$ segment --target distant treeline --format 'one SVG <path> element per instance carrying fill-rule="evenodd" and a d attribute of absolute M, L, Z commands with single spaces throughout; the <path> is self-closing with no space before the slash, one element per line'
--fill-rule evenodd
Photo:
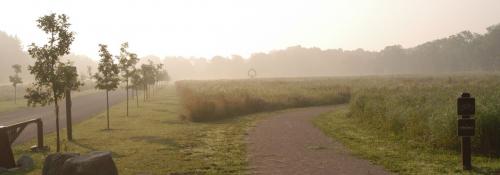
<path fill-rule="evenodd" d="M 12 65 L 17 64 L 21 65 L 24 70 L 20 75 L 23 79 L 28 79 L 29 74 L 25 70 L 26 66 L 32 62 L 28 54 L 22 50 L 21 42 L 18 38 L 14 36 L 10 36 L 4 32 L 0 31 L 0 76 L 0 84 L 2 85 L 9 84 L 9 76 L 14 74 L 13 68 L 12 70 Z"/>
<path fill-rule="evenodd" d="M 18 64 L 22 66 L 22 72 L 20 75 L 23 79 L 25 85 L 29 85 L 33 78 L 27 70 L 28 65 L 33 64 L 34 60 L 30 58 L 27 52 L 23 50 L 23 46 L 20 40 L 15 36 L 11 36 L 4 32 L 0 31 L 0 76 L 0 85 L 9 85 L 9 75 L 15 74 L 11 65 Z M 88 67 L 91 67 L 92 71 L 96 71 L 97 63 L 89 57 L 84 55 L 80 55 L 70 54 L 62 58 L 63 62 L 70 61 L 77 67 L 79 74 L 84 76 L 88 74 Z"/>
<path fill-rule="evenodd" d="M 439 39 L 422 44 L 412 48 L 404 48 L 400 45 L 388 46 L 379 52 L 367 51 L 362 49 L 352 50 L 333 49 L 323 50 L 316 48 L 306 48 L 299 46 L 290 47 L 284 50 L 278 50 L 267 53 L 254 53 L 248 59 L 244 59 L 240 56 L 234 55 L 229 58 L 218 56 L 211 59 L 174 57 L 168 57 L 163 61 L 174 79 L 246 78 L 249 68 L 255 68 L 259 77 L 288 77 L 354 75 L 404 74 L 430 74 L 476 72 L 490 72 L 500 70 L 500 24 L 487 28 L 486 34 L 480 34 L 464 31 L 446 38 Z"/>
<path fill-rule="evenodd" d="M 146 56 L 141 58 L 141 62 L 151 60 L 157 63 L 163 62 L 171 75 L 172 79 L 209 79 L 232 78 L 248 78 L 248 69 L 255 69 L 258 77 L 295 77 L 318 76 L 367 75 L 394 74 L 430 74 L 476 72 L 491 72 L 500 70 L 500 24 L 487 28 L 487 33 L 481 34 L 464 31 L 448 37 L 432 41 L 410 48 L 404 48 L 400 45 L 387 46 L 381 51 L 368 51 L 361 49 L 354 50 L 307 48 L 295 46 L 282 50 L 276 50 L 265 53 L 255 53 L 246 59 L 238 55 L 228 57 L 216 56 L 210 59 L 189 57 L 166 57 L 162 59 L 156 56 Z M 0 76 L 0 83 L 8 83 L 8 75 L 12 74 L 11 64 L 22 64 L 24 69 L 32 61 L 23 50 L 19 40 L 0 31 L 0 73 L 6 76 Z M 88 57 L 81 55 L 70 55 L 69 57 L 74 62 L 81 74 L 87 73 L 86 67 L 95 67 L 96 63 Z M 25 75 L 28 71 L 23 71 Z"/>

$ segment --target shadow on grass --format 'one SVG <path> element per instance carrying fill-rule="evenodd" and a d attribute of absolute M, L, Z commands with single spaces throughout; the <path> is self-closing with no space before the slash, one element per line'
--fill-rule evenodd
<path fill-rule="evenodd" d="M 111 129 L 101 129 L 98 131 L 105 132 L 109 132 L 118 131 L 122 131 L 131 130 L 129 129 L 123 129 L 117 128 L 119 129 L 113 128 L 109 128 Z"/>
<path fill-rule="evenodd" d="M 163 112 L 173 114 L 177 113 L 172 111 L 171 110 L 165 109 L 153 109 L 153 111 L 159 112 Z"/>
<path fill-rule="evenodd" d="M 160 122 L 163 124 L 176 125 L 178 125 L 190 123 L 188 121 L 176 120 L 165 120 Z"/>
<path fill-rule="evenodd" d="M 145 141 L 145 142 L 158 144 L 165 145 L 172 147 L 180 147 L 180 145 L 173 139 L 168 138 L 164 138 L 157 136 L 137 136 L 135 137 L 131 137 L 130 140 L 135 141 Z"/>
<path fill-rule="evenodd" d="M 155 102 L 155 104 L 163 105 L 176 106 L 180 105 L 180 103 L 179 102 L 175 100 L 175 102 L 173 99 L 172 101 L 162 102 Z"/>
<path fill-rule="evenodd" d="M 75 140 L 69 142 L 75 145 L 91 151 L 97 151 L 97 149 L 87 144 L 85 144 Z"/>
<path fill-rule="evenodd" d="M 100 150 L 96 148 L 91 146 L 92 145 L 85 144 L 75 140 L 69 142 L 79 147 L 83 148 L 90 151 L 87 152 L 98 151 L 107 151 L 111 152 L 112 156 L 112 157 L 117 158 L 125 157 L 126 156 L 117 153 L 113 151 L 105 150 Z M 81 152 L 80 154 L 82 154 Z"/>

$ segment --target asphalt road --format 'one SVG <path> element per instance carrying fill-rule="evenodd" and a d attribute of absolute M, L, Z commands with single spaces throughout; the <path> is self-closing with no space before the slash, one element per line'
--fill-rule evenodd
<path fill-rule="evenodd" d="M 31 119 L 42 118 L 44 130 L 44 134 L 56 131 L 55 122 L 55 112 L 54 105 L 50 105 L 43 107 L 27 108 L 9 112 L 0 113 L 0 126 L 6 126 Z M 106 110 L 106 96 L 104 91 L 92 93 L 87 95 L 83 95 L 72 98 L 72 121 L 74 125 L 97 114 Z M 36 137 L 36 124 L 30 124 L 15 141 L 14 144 L 18 144 L 29 140 Z M 109 96 L 109 100 L 110 106 L 126 100 L 125 90 L 118 90 L 116 91 L 110 91 Z M 63 99 L 60 103 L 60 128 L 66 128 L 66 119 L 65 100 Z M 61 135 L 65 137 L 65 133 Z"/>

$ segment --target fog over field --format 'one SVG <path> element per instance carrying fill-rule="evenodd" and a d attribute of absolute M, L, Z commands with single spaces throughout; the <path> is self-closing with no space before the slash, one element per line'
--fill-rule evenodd
<path fill-rule="evenodd" d="M 163 63 L 174 80 L 187 79 L 216 79 L 247 78 L 249 69 L 255 69 L 259 77 L 288 77 L 366 75 L 409 74 L 435 74 L 496 72 L 500 70 L 500 34 L 500 25 L 489 26 L 486 33 L 481 34 L 465 31 L 449 36 L 423 43 L 415 47 L 405 48 L 400 45 L 387 46 L 379 51 L 368 51 L 360 48 L 355 50 L 331 49 L 322 49 L 314 47 L 293 46 L 283 49 L 254 53 L 247 57 L 243 57 L 239 55 L 233 55 L 228 57 L 220 56 L 215 56 L 211 58 L 195 57 L 161 57 L 153 55 L 143 56 L 139 64 L 145 64 L 150 60 L 156 63 Z M 0 32 L 0 43 L 4 47 L 0 47 L 1 73 L 5 75 L 11 74 L 11 64 L 21 64 L 24 68 L 32 62 L 20 43 L 19 39 L 9 35 L 4 32 Z M 72 54 L 64 57 L 64 60 L 69 60 L 76 65 L 80 73 L 86 75 L 88 65 L 95 71 L 97 63 L 91 58 L 85 55 Z M 7 83 L 8 79 L 4 76 L 0 78 L 0 82 Z M 29 79 L 25 70 L 22 75 Z"/>
<path fill-rule="evenodd" d="M 499 69 L 500 41 L 500 15 L 498 11 L 499 1 L 488 0 L 479 2 L 446 0 L 437 2 L 424 1 L 410 2 L 387 0 L 380 3 L 365 0 L 353 1 L 295 1 L 284 4 L 279 1 L 256 1 L 241 3 L 223 0 L 209 2 L 197 1 L 145 1 L 140 3 L 133 1 L 109 1 L 105 2 L 95 1 L 56 2 L 48 1 L 15 1 L 0 7 L 0 73 L 7 75 L 12 74 L 11 64 L 21 64 L 24 69 L 33 61 L 25 51 L 30 43 L 43 43 L 46 38 L 33 26 L 37 16 L 51 12 L 67 13 L 70 18 L 71 28 L 76 34 L 75 44 L 71 46 L 71 54 L 65 57 L 74 62 L 80 73 L 88 73 L 87 66 L 96 71 L 97 51 L 97 43 L 109 43 L 112 55 L 118 53 L 118 45 L 128 40 L 131 50 L 139 55 L 142 64 L 150 61 L 164 63 L 173 80 L 191 79 L 247 78 L 248 69 L 255 69 L 258 77 L 293 77 L 396 74 L 431 74 L 473 72 L 492 72 Z M 1 76 L 0 83 L 8 83 L 8 76 Z M 23 71 L 22 76 L 29 80 L 28 71 Z M 88 14 L 87 8 L 92 8 L 94 13 Z M 114 10 L 111 16 L 108 7 Z"/>
<path fill-rule="evenodd" d="M 145 174 L 197 175 L 268 174 L 277 175 L 300 174 L 314 175 L 337 174 L 425 174 L 500 174 L 500 0 L 246 0 L 13 0 L 0 3 L 0 174 L 50 175 L 54 174 L 131 175 Z"/>

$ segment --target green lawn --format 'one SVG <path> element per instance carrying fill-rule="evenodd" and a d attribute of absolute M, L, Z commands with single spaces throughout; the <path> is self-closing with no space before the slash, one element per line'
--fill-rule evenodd
<path fill-rule="evenodd" d="M 108 150 L 112 152 L 120 174 L 126 175 L 131 174 L 244 174 L 246 169 L 246 156 L 244 139 L 247 129 L 254 124 L 255 119 L 261 118 L 267 114 L 258 114 L 210 123 L 195 123 L 179 120 L 180 107 L 178 98 L 173 87 L 162 88 L 150 101 L 144 103 L 141 98 L 139 109 L 135 105 L 135 100 L 131 102 L 130 116 L 125 117 L 125 102 L 114 106 L 110 110 L 111 131 L 102 130 L 106 127 L 105 112 L 79 124 L 74 127 L 74 136 L 76 140 L 72 142 L 63 141 L 62 148 L 65 152 L 75 152 L 84 153 L 96 150 Z M 36 162 L 36 168 L 31 171 L 19 174 L 41 174 L 43 159 L 48 153 L 31 153 L 27 151 L 30 146 L 35 144 L 35 140 L 28 143 L 14 147 L 17 158 L 22 154 L 31 154 Z M 55 134 L 50 134 L 45 137 L 47 143 L 54 150 Z M 65 138 L 65 131 L 61 131 L 62 137 Z"/>
<path fill-rule="evenodd" d="M 0 101 L 0 112 L 8 112 L 17 110 L 28 107 L 27 106 L 27 101 L 24 99 L 18 99 L 16 104 L 15 102 L 14 104 L 14 100 L 6 100 Z"/>
<path fill-rule="evenodd" d="M 455 151 L 434 150 L 421 148 L 414 146 L 415 144 L 405 142 L 395 136 L 387 135 L 375 130 L 360 126 L 357 118 L 349 118 L 345 115 L 348 111 L 348 106 L 344 105 L 333 112 L 322 115 L 314 120 L 314 124 L 322 130 L 328 135 L 340 141 L 356 155 L 381 165 L 391 171 L 401 174 L 496 174 L 500 174 L 500 158 L 491 158 L 475 155 L 473 161 L 474 170 L 471 172 L 463 172 L 460 162 L 460 153 Z"/>

